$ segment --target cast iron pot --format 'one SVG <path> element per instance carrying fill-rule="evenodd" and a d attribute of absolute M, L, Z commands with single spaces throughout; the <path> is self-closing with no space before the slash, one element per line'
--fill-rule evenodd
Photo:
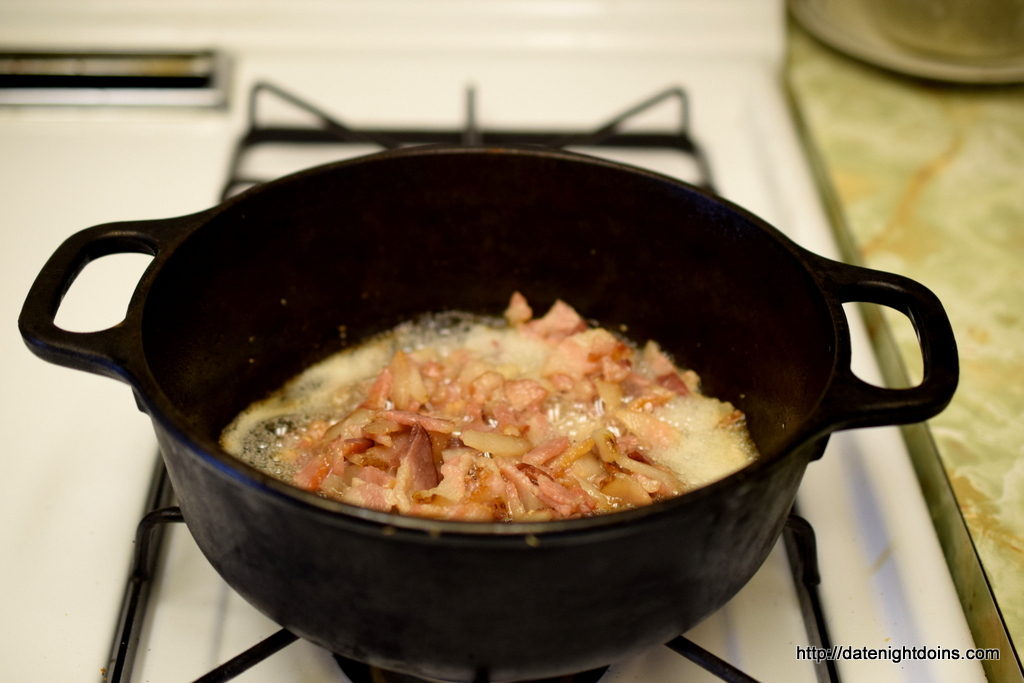
<path fill-rule="evenodd" d="M 100 225 L 71 236 L 43 267 L 26 300 L 19 324 L 30 349 L 48 361 L 117 378 L 133 387 L 141 408 L 150 415 L 188 528 L 213 566 L 247 601 L 296 634 L 348 657 L 390 669 L 448 680 L 538 678 L 595 668 L 672 638 L 696 624 L 726 602 L 754 574 L 779 536 L 805 467 L 822 452 L 829 433 L 842 428 L 921 421 L 944 408 L 958 381 L 956 348 L 948 320 L 933 293 L 905 277 L 840 264 L 809 253 L 746 211 L 684 183 L 613 163 L 551 150 L 419 147 L 319 167 L 261 186 L 204 212 L 176 218 Z M 578 520 L 525 524 L 449 522 L 405 517 L 357 508 L 296 490 L 236 461 L 217 446 L 220 432 L 242 409 L 325 355 L 423 312 L 455 309 L 498 315 L 518 288 L 539 311 L 560 297 L 586 315 L 639 341 L 655 338 L 683 365 L 698 370 L 708 394 L 732 401 L 745 412 L 763 459 L 716 484 L 647 508 Z M 852 375 L 844 301 L 875 302 L 907 313 L 918 330 L 924 362 L 924 381 L 913 389 L 889 390 L 867 385 Z M 121 324 L 96 333 L 70 333 L 52 324 L 61 298 L 87 261 L 116 251 L 154 254 Z"/>

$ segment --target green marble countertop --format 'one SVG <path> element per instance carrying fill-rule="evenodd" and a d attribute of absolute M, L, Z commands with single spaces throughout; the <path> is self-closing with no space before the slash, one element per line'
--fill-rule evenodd
<path fill-rule="evenodd" d="M 935 84 L 888 73 L 837 53 L 791 24 L 784 81 L 847 260 L 903 274 L 928 285 L 943 301 L 957 337 L 961 364 L 960 386 L 950 406 L 925 427 L 908 430 L 908 443 L 978 646 L 1003 648 L 1001 662 L 987 670 L 994 680 L 1020 680 L 1020 653 L 1024 652 L 1024 87 L 970 87 Z M 869 320 L 887 381 L 919 380 L 921 360 L 911 325 L 894 323 L 899 314 L 890 311 Z"/>

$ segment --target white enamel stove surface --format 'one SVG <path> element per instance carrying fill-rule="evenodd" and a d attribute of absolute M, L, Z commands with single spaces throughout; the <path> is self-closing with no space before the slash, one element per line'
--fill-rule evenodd
<path fill-rule="evenodd" d="M 27 353 L 13 325 L 30 282 L 60 241 L 78 229 L 113 220 L 165 217 L 202 209 L 216 201 L 234 139 L 241 130 L 245 93 L 254 79 L 268 79 L 308 98 L 352 125 L 446 127 L 461 126 L 466 85 L 476 85 L 481 127 L 589 129 L 666 86 L 681 85 L 690 94 L 693 136 L 706 148 L 720 193 L 759 215 L 814 251 L 834 257 L 836 250 L 783 99 L 779 76 L 782 47 L 782 7 L 765 2 L 551 0 L 514 3 L 318 2 L 133 3 L 8 0 L 0 9 L 0 42 L 12 45 L 223 47 L 234 59 L 233 104 L 224 111 L 0 110 L 0 187 L 5 188 L 0 276 L 3 280 L 3 411 L 7 418 L 7 461 L 2 494 L 6 655 L 0 661 L 3 680 L 98 680 L 105 665 L 156 445 L 147 418 L 136 411 L 129 389 L 115 382 L 46 364 Z M 824 604 L 833 643 L 857 647 L 973 645 L 897 429 L 887 428 L 836 434 L 823 459 L 810 465 L 797 501 L 817 532 Z M 230 591 L 203 560 L 183 527 L 174 527 L 132 680 L 159 682 L 192 680 L 278 629 Z M 814 681 L 812 665 L 795 659 L 795 647 L 808 643 L 781 545 L 734 601 L 686 635 L 761 681 Z M 124 306 L 141 261 L 124 257 L 90 267 L 60 313 L 62 324 L 92 327 L 117 321 L 110 302 Z M 839 662 L 842 680 L 983 681 L 977 664 L 940 662 Z M 345 681 L 327 652 L 299 641 L 243 675 L 241 681 Z M 693 681 L 716 680 L 662 646 L 611 668 L 604 681 Z M 869 380 L 879 377 L 860 323 L 853 319 L 857 373 Z M 647 152 L 620 159 L 688 177 L 692 170 Z M 639 126 L 671 125 L 676 112 L 668 106 L 640 119 Z"/>

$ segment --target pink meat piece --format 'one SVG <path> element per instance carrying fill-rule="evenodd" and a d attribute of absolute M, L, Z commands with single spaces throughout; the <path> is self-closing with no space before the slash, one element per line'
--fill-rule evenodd
<path fill-rule="evenodd" d="M 658 376 L 656 379 L 657 383 L 681 396 L 686 396 L 690 393 L 689 389 L 678 373 L 675 371 Z"/>
<path fill-rule="evenodd" d="M 362 405 L 367 408 L 377 410 L 384 409 L 391 391 L 393 382 L 393 377 L 390 368 L 385 367 L 378 376 L 369 389 L 367 398 Z"/>
<path fill-rule="evenodd" d="M 466 501 L 462 503 L 445 508 L 442 517 L 462 521 L 492 521 L 494 517 L 492 506 L 476 501 Z"/>
<path fill-rule="evenodd" d="M 525 323 L 526 329 L 542 338 L 556 341 L 586 329 L 586 323 L 572 307 L 560 300 L 556 300 L 547 313 L 541 318 Z"/>
<path fill-rule="evenodd" d="M 572 515 L 580 504 L 579 497 L 572 491 L 555 481 L 546 475 L 537 478 L 538 498 L 564 517 Z"/>
<path fill-rule="evenodd" d="M 386 472 L 376 467 L 370 466 L 358 468 L 358 471 L 354 477 L 359 479 L 366 483 L 384 487 L 389 487 L 394 485 L 394 477 Z"/>
<path fill-rule="evenodd" d="M 514 519 L 523 515 L 526 513 L 526 508 L 519 495 L 515 484 L 507 480 L 503 480 L 505 489 L 504 494 L 504 498 L 506 502 L 506 508 L 510 518 Z"/>
<path fill-rule="evenodd" d="M 632 476 L 634 480 L 638 482 L 645 492 L 649 494 L 654 494 L 660 491 L 664 492 L 665 486 L 659 481 L 641 474 L 635 473 Z"/>
<path fill-rule="evenodd" d="M 420 364 L 420 370 L 421 374 L 424 378 L 435 379 L 435 380 L 443 378 L 444 374 L 444 367 L 441 363 L 434 361 L 428 361 Z"/>
<path fill-rule="evenodd" d="M 339 476 L 343 476 L 347 467 L 351 467 L 351 464 L 341 457 L 337 457 L 334 461 L 329 473 L 330 474 Z"/>
<path fill-rule="evenodd" d="M 493 431 L 492 427 L 485 419 L 483 415 L 483 405 L 474 401 L 469 401 L 465 405 L 461 412 L 463 421 L 460 427 L 463 430 L 488 431 Z"/>
<path fill-rule="evenodd" d="M 443 406 L 447 404 L 454 403 L 462 398 L 462 389 L 460 383 L 445 379 L 437 384 L 428 401 L 435 406 Z"/>
<path fill-rule="evenodd" d="M 547 378 L 558 392 L 567 392 L 573 389 L 575 382 L 571 376 L 563 373 L 554 373 Z"/>
<path fill-rule="evenodd" d="M 394 495 L 392 490 L 377 484 L 361 481 L 356 483 L 344 492 L 342 499 L 346 502 L 363 507 L 380 511 L 390 511 L 394 505 Z"/>
<path fill-rule="evenodd" d="M 504 377 L 499 373 L 495 371 L 487 371 L 474 378 L 470 383 L 470 396 L 474 399 L 482 403 L 486 403 L 490 401 L 496 392 L 504 383 Z"/>
<path fill-rule="evenodd" d="M 292 482 L 300 488 L 313 491 L 317 490 L 324 479 L 332 470 L 336 458 L 326 448 L 315 453 L 292 477 Z"/>
<path fill-rule="evenodd" d="M 474 459 L 476 466 L 475 487 L 472 493 L 474 498 L 498 502 L 505 506 L 505 482 L 494 459 L 479 456 Z"/>
<path fill-rule="evenodd" d="M 451 420 L 433 417 L 412 411 L 396 410 L 387 410 L 380 413 L 381 417 L 392 421 L 398 424 L 415 427 L 418 426 L 428 431 L 445 434 L 449 434 L 454 431 L 455 425 Z"/>
<path fill-rule="evenodd" d="M 547 416 L 538 409 L 534 408 L 526 416 L 521 416 L 521 420 L 526 426 L 526 435 L 532 444 L 537 445 L 548 439 L 551 432 L 550 422 Z"/>
<path fill-rule="evenodd" d="M 630 372 L 626 378 L 621 382 L 622 388 L 625 395 L 631 397 L 636 397 L 645 393 L 646 389 L 652 385 L 652 381 L 645 377 L 634 372 Z"/>
<path fill-rule="evenodd" d="M 454 502 L 460 501 L 466 496 L 467 488 L 466 479 L 469 471 L 473 464 L 474 456 L 469 453 L 461 453 L 443 462 L 440 468 L 441 482 L 433 489 L 433 493 Z"/>
<path fill-rule="evenodd" d="M 563 435 L 547 440 L 541 443 L 525 454 L 522 458 L 523 462 L 534 465 L 542 465 L 546 464 L 567 450 L 570 444 L 569 439 Z"/>
<path fill-rule="evenodd" d="M 641 456 L 633 459 L 636 459 L 646 463 L 646 458 L 639 452 L 641 447 L 640 439 L 635 435 L 626 433 L 616 438 L 616 442 L 619 452 L 632 457 L 636 454 Z"/>
<path fill-rule="evenodd" d="M 357 438 L 351 438 L 340 440 L 336 440 L 331 444 L 332 448 L 339 448 L 339 455 L 346 456 L 352 454 L 364 452 L 374 445 L 374 441 L 368 438 L 361 437 Z"/>
<path fill-rule="evenodd" d="M 650 368 L 653 374 L 657 377 L 668 374 L 674 374 L 678 371 L 673 363 L 656 342 L 649 341 L 645 346 L 642 352 L 644 360 Z"/>
<path fill-rule="evenodd" d="M 520 411 L 541 403 L 547 398 L 548 392 L 541 384 L 534 380 L 528 379 L 517 379 L 505 383 L 504 388 L 505 395 L 513 409 Z"/>
<path fill-rule="evenodd" d="M 397 449 L 393 447 L 375 446 L 366 452 L 368 456 L 372 456 L 374 460 L 383 464 L 390 471 L 397 467 L 400 462 L 400 457 L 403 449 Z M 408 438 L 408 434 L 399 434 L 396 440 L 404 447 Z"/>
<path fill-rule="evenodd" d="M 561 339 L 546 361 L 543 371 L 545 375 L 560 373 L 579 379 L 607 368 L 614 372 L 620 359 L 625 356 L 629 348 L 607 331 L 602 329 L 589 329 Z M 622 371 L 618 369 L 618 373 L 624 378 Z"/>
<path fill-rule="evenodd" d="M 598 362 L 592 359 L 589 348 L 576 336 L 570 336 L 561 340 L 546 360 L 543 369 L 544 376 L 557 375 L 563 375 L 578 380 L 595 371 L 599 368 Z"/>
<path fill-rule="evenodd" d="M 620 410 L 615 413 L 617 418 L 627 429 L 638 437 L 643 445 L 655 448 L 665 448 L 674 444 L 678 439 L 680 435 L 679 431 L 672 426 L 647 413 L 624 410 Z"/>
<path fill-rule="evenodd" d="M 604 356 L 613 356 L 621 353 L 627 349 L 623 343 L 614 337 L 611 333 L 604 329 L 600 328 L 589 329 L 575 336 L 575 337 L 588 351 L 592 359 L 594 359 Z"/>
<path fill-rule="evenodd" d="M 463 412 L 463 421 L 467 423 L 476 423 L 483 422 L 482 411 L 483 413 L 483 406 L 481 403 L 474 401 L 467 401 L 462 412 Z"/>
<path fill-rule="evenodd" d="M 418 424 L 414 424 L 404 450 L 400 452 L 400 457 L 403 462 L 408 464 L 410 473 L 409 492 L 425 490 L 437 486 L 440 480 L 438 471 L 434 459 L 430 439 L 425 429 Z"/>
<path fill-rule="evenodd" d="M 507 402 L 502 401 L 500 402 L 495 402 L 490 405 L 490 412 L 493 417 L 498 423 L 499 429 L 508 426 L 516 426 L 518 422 L 517 414 Z"/>
<path fill-rule="evenodd" d="M 626 379 L 631 371 L 631 365 L 629 361 L 623 360 L 617 361 L 610 357 L 606 356 L 601 359 L 601 373 L 605 381 L 616 383 L 621 382 Z"/>
<path fill-rule="evenodd" d="M 539 490 L 537 484 L 533 482 L 527 474 L 510 462 L 503 460 L 498 462 L 498 467 L 504 479 L 515 487 L 521 502 L 528 511 L 546 507 L 541 501 L 538 494 Z"/>
<path fill-rule="evenodd" d="M 526 299 L 520 292 L 516 291 L 512 295 L 508 306 L 504 313 L 504 317 L 510 324 L 515 325 L 521 324 L 528 321 L 532 318 L 533 312 Z"/>

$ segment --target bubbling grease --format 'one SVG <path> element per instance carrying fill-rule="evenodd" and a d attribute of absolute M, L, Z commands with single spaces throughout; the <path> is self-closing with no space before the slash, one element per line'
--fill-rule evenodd
<path fill-rule="evenodd" d="M 559 302 L 542 319 L 515 312 L 516 294 L 504 320 L 459 313 L 427 315 L 336 354 L 305 370 L 266 399 L 252 404 L 225 429 L 220 442 L 227 452 L 273 477 L 330 498 L 375 509 L 431 517 L 488 521 L 532 521 L 584 516 L 644 505 L 703 486 L 740 469 L 759 457 L 741 415 L 731 404 L 700 394 L 697 374 L 679 369 L 652 341 L 642 348 L 601 328 L 588 328 L 571 308 Z"/>

